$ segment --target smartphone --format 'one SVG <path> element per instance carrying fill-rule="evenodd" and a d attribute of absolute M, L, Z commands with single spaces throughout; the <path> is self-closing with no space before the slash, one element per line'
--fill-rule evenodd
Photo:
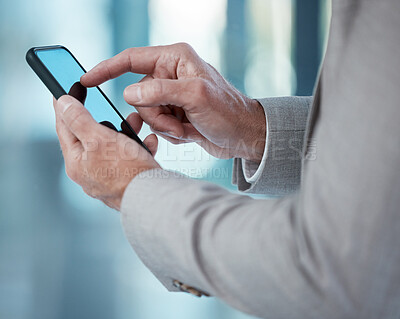
<path fill-rule="evenodd" d="M 57 45 L 53 46 L 34 47 L 27 51 L 26 58 L 27 62 L 33 70 L 53 95 L 57 99 L 66 94 L 72 95 L 83 103 L 96 121 L 110 128 L 117 130 L 133 139 L 143 147 L 150 153 L 151 153 L 137 135 L 133 129 L 110 100 L 99 87 L 87 88 L 83 87 L 80 83 L 80 78 L 86 71 L 69 50 L 63 46 Z"/>

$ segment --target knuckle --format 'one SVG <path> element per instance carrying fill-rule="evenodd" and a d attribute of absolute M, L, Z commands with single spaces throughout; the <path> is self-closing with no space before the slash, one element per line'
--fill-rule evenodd
<path fill-rule="evenodd" d="M 179 51 L 185 53 L 193 53 L 194 51 L 194 50 L 191 45 L 185 42 L 181 42 L 176 44 L 175 45 L 178 50 Z"/>
<path fill-rule="evenodd" d="M 131 57 L 134 53 L 133 52 L 134 48 L 127 48 L 122 51 L 117 55 L 119 59 L 126 60 L 130 62 Z"/>
<path fill-rule="evenodd" d="M 195 100 L 199 103 L 201 103 L 207 100 L 209 100 L 208 99 L 210 92 L 210 88 L 208 83 L 205 79 L 199 78 L 197 79 L 196 79 L 193 88 L 194 86 L 194 94 Z"/>
<path fill-rule="evenodd" d="M 132 68 L 132 60 L 131 60 L 135 53 L 135 48 L 128 48 L 123 51 L 123 55 L 124 55 L 127 62 L 130 67 L 131 70 Z"/>
<path fill-rule="evenodd" d="M 107 60 L 104 60 L 100 62 L 97 66 L 98 67 L 103 68 L 107 68 Z"/>
<path fill-rule="evenodd" d="M 112 79 L 114 76 L 111 71 L 110 68 L 109 63 L 111 62 L 107 61 L 103 61 L 101 66 L 105 71 L 107 76 L 107 78 Z"/>
<path fill-rule="evenodd" d="M 135 48 L 131 48 L 133 47 L 129 48 L 128 48 L 122 51 L 122 54 L 129 56 L 131 56 L 134 52 Z"/>
<path fill-rule="evenodd" d="M 180 42 L 176 44 L 177 46 L 183 49 L 187 50 L 191 50 L 193 48 L 186 42 Z"/>

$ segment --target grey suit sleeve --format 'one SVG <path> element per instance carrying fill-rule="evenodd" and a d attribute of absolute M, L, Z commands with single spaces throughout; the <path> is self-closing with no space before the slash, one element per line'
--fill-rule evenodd
<path fill-rule="evenodd" d="M 301 227 L 295 213 L 296 197 L 271 200 L 255 200 L 249 197 L 230 193 L 214 184 L 189 179 L 179 174 L 160 170 L 153 170 L 142 173 L 131 182 L 126 191 L 122 203 L 122 221 L 127 238 L 140 258 L 169 291 L 178 291 L 172 284 L 175 279 L 185 284 L 218 297 L 234 307 L 257 316 L 264 317 L 268 314 L 271 318 L 294 318 L 296 314 L 302 314 L 298 318 L 314 318 L 312 312 L 322 307 L 332 312 L 331 305 L 325 305 L 320 289 L 323 280 L 328 280 L 310 257 L 307 240 L 303 236 Z"/>
<path fill-rule="evenodd" d="M 234 158 L 233 175 L 233 184 L 237 185 L 239 190 L 245 192 L 259 194 L 264 194 L 276 196 L 281 195 L 286 195 L 295 192 L 300 187 L 301 167 L 301 157 L 303 146 L 305 132 L 309 110 L 313 99 L 312 97 L 281 97 L 277 98 L 268 98 L 259 100 L 265 111 L 267 122 L 267 131 L 266 148 L 261 164 L 249 162 L 238 158 Z M 254 173 L 257 169 L 261 169 L 262 171 L 259 177 L 254 181 L 249 181 L 245 176 L 244 171 Z"/>
<path fill-rule="evenodd" d="M 186 178 L 179 174 L 158 170 L 151 170 L 140 174 L 129 184 L 122 201 L 122 221 L 125 233 L 133 248 L 144 263 L 171 292 L 178 290 L 172 285 L 175 279 L 185 284 L 217 297 L 239 310 L 264 318 L 313 318 L 317 319 L 356 318 L 398 318 L 394 316 L 379 316 L 380 312 L 388 304 L 392 310 L 398 302 L 398 265 L 399 255 L 396 244 L 400 239 L 399 232 L 386 231 L 398 227 L 398 209 L 394 206 L 385 212 L 378 209 L 380 202 L 363 206 L 344 205 L 343 195 L 352 194 L 345 188 L 334 192 L 331 184 L 327 185 L 309 176 L 305 186 L 306 191 L 282 198 L 270 200 L 256 200 L 244 195 L 233 194 L 213 184 Z M 399 187 L 394 187 L 387 196 L 398 196 Z"/>

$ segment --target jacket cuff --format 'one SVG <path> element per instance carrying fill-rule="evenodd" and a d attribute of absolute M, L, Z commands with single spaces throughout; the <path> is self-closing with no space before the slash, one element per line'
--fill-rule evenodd
<path fill-rule="evenodd" d="M 183 212 L 179 208 L 182 198 L 176 194 L 186 194 L 190 179 L 181 174 L 160 169 L 153 169 L 141 173 L 132 180 L 126 189 L 121 204 L 121 216 L 123 228 L 126 236 L 131 245 L 139 257 L 146 266 L 169 291 L 183 291 L 181 286 L 188 287 L 193 291 L 199 291 L 201 296 L 210 294 L 199 289 L 207 286 L 204 278 L 194 278 L 192 273 L 199 273 L 181 266 L 186 265 L 193 256 L 186 256 L 185 252 L 192 251 L 190 242 L 185 242 L 185 238 L 191 237 L 181 231 L 192 231 L 190 227 L 181 227 L 190 225 L 190 221 L 186 220 L 186 216 L 177 216 Z M 181 242 L 181 250 L 177 244 Z M 182 285 L 176 285 L 177 281 Z"/>
<path fill-rule="evenodd" d="M 255 170 L 254 163 L 249 168 L 249 164 L 242 159 L 236 158 L 234 162 L 232 183 L 237 185 L 239 190 L 244 192 L 274 196 L 280 196 L 289 194 L 294 192 L 299 188 L 301 173 L 303 144 L 309 109 L 312 102 L 312 97 L 283 97 L 279 98 L 274 98 L 260 99 L 259 102 L 263 107 L 266 115 L 267 131 L 266 144 L 262 161 L 256 170 L 257 174 L 252 178 L 246 178 L 245 170 Z"/>

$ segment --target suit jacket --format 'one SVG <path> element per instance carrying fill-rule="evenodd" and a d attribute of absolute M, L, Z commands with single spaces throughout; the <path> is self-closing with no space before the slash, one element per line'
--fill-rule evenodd
<path fill-rule="evenodd" d="M 192 180 L 176 173 L 154 170 L 142 173 L 129 184 L 122 201 L 122 220 L 126 235 L 134 249 L 145 264 L 169 290 L 207 293 L 218 297 L 234 307 L 259 317 L 282 318 L 400 318 L 400 50 L 400 0 L 337 0 L 333 2 L 331 27 L 327 51 L 318 82 L 315 98 L 284 98 L 260 99 L 267 117 L 268 131 L 267 147 L 258 178 L 252 181 L 244 175 L 257 171 L 257 165 L 235 158 L 234 181 L 241 191 L 283 195 L 274 199 L 256 199 L 232 193 L 210 183 Z"/>

